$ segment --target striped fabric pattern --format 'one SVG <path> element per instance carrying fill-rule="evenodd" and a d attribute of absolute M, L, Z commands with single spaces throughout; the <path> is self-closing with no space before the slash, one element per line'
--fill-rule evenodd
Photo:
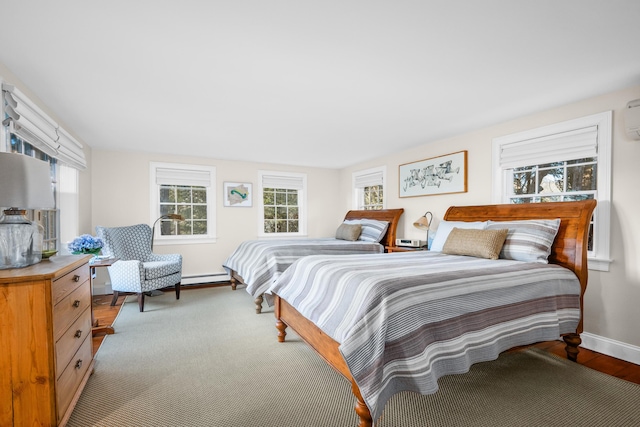
<path fill-rule="evenodd" d="M 573 272 L 557 265 L 501 260 L 493 260 L 423 251 L 363 256 L 351 255 L 341 257 L 311 256 L 299 260 L 283 273 L 268 292 L 277 294 L 294 306 L 297 310 L 340 344 L 339 348 L 375 420 L 379 417 L 387 400 L 400 391 L 412 391 L 424 394 L 434 393 L 438 388 L 437 380 L 444 375 L 466 372 L 474 363 L 496 359 L 500 352 L 513 347 L 541 341 L 557 339 L 563 333 L 575 332 L 580 316 L 580 284 Z"/>
<path fill-rule="evenodd" d="M 362 241 L 349 241 L 330 238 L 323 238 L 319 239 L 283 239 L 255 240 L 243 241 L 222 265 L 230 275 L 230 270 L 237 272 L 243 279 L 246 286 L 246 291 L 255 298 L 265 292 L 273 282 L 284 271 L 296 260 L 301 257 L 320 254 L 331 255 L 340 255 L 364 253 L 369 254 L 383 253 L 384 247 L 377 243 Z"/>
<path fill-rule="evenodd" d="M 382 240 L 389 226 L 389 222 L 370 219 L 359 219 L 355 220 L 345 220 L 344 223 L 349 224 L 361 224 L 362 230 L 359 240 L 378 243 Z"/>
<path fill-rule="evenodd" d="M 487 225 L 487 229 L 509 229 L 506 239 L 500 254 L 500 258 L 528 262 L 548 263 L 548 257 L 560 224 L 560 219 L 549 219 L 545 220 L 494 221 L 489 221 Z"/>

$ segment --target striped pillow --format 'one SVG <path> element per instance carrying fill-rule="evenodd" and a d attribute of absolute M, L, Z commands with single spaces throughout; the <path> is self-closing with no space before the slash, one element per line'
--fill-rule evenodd
<path fill-rule="evenodd" d="M 530 220 L 508 221 L 489 221 L 486 229 L 509 229 L 505 242 L 500 253 L 500 258 L 527 262 L 548 263 L 548 257 L 560 224 L 560 219 L 550 219 L 546 220 Z"/>
<path fill-rule="evenodd" d="M 345 220 L 344 223 L 349 224 L 361 224 L 362 228 L 362 231 L 358 240 L 378 243 L 382 240 L 386 233 L 389 223 L 388 221 L 382 221 L 370 219 L 359 219 L 357 220 Z"/>

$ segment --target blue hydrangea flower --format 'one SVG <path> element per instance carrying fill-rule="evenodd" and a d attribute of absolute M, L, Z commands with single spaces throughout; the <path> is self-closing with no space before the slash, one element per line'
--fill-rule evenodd
<path fill-rule="evenodd" d="M 73 253 L 83 253 L 91 251 L 96 251 L 102 248 L 104 244 L 102 239 L 94 237 L 88 234 L 84 234 L 76 238 L 68 244 L 68 249 Z"/>

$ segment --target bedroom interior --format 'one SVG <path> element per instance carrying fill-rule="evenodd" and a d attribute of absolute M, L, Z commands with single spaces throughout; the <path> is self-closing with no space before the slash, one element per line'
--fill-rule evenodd
<path fill-rule="evenodd" d="M 579 363 L 638 384 L 640 372 L 640 312 L 635 308 L 640 297 L 640 229 L 635 171 L 640 152 L 637 118 L 640 107 L 640 58 L 633 53 L 640 38 L 640 3 L 628 0 L 604 4 L 574 0 L 530 5 L 492 0 L 487 4 L 447 4 L 428 1 L 401 7 L 355 0 L 349 7 L 333 2 L 311 6 L 282 1 L 268 5 L 252 0 L 238 4 L 210 4 L 189 0 L 179 6 L 142 1 L 133 5 L 117 0 L 106 6 L 70 0 L 55 5 L 40 0 L 0 1 L 0 12 L 9 18 L 0 23 L 0 80 L 3 89 L 0 152 L 16 151 L 14 141 L 24 138 L 19 152 L 30 155 L 39 150 L 56 159 L 56 209 L 32 212 L 54 234 L 44 234 L 44 244 L 58 255 L 20 270 L 0 270 L 4 296 L 8 277 L 27 276 L 27 271 L 43 271 L 44 283 L 29 281 L 31 289 L 47 289 L 74 270 L 78 277 L 57 297 L 69 299 L 77 291 L 82 322 L 113 324 L 123 298 L 110 310 L 102 302 L 111 300 L 114 290 L 107 267 L 89 275 L 88 259 L 67 263 L 67 242 L 85 233 L 96 235 L 96 226 L 119 227 L 152 223 L 153 252 L 182 255 L 182 298 L 176 302 L 173 288 L 163 296 L 147 298 L 142 318 L 171 299 L 177 309 L 185 304 L 184 294 L 197 290 L 229 288 L 243 282 L 224 268 L 225 261 L 243 241 L 267 241 L 264 179 L 287 178 L 300 193 L 299 232 L 292 238 L 319 239 L 335 235 L 347 212 L 362 209 L 362 181 L 380 183 L 382 209 L 402 209 L 386 252 L 415 253 L 422 249 L 396 245 L 395 239 L 411 242 L 433 241 L 451 206 L 474 206 L 574 196 L 557 187 L 583 186 L 581 196 L 598 200 L 588 238 L 588 286 L 582 297 Z M 201 237 L 192 216 L 176 223 L 163 208 L 159 189 L 183 167 L 191 174 L 188 183 L 205 183 L 207 203 L 190 207 L 206 209 L 206 232 Z M 556 174 L 555 165 L 543 152 L 556 155 L 557 140 L 545 141 L 551 130 L 579 147 L 564 166 L 563 179 L 550 180 L 524 169 L 530 165 Z M 464 184 L 449 192 L 446 164 L 436 173 L 426 163 L 464 152 Z M 31 113 L 41 118 L 46 131 L 34 136 L 53 143 L 28 145 L 29 134 L 21 121 Z M 23 323 L 22 314 L 6 309 L 0 345 L 23 342 L 16 330 L 7 336 L 5 325 Z M 415 182 L 426 186 L 417 195 L 402 193 L 409 169 L 429 170 L 431 181 L 417 175 Z M 69 402 L 51 402 L 50 425 L 61 425 L 69 419 Z M 257 315 L 244 305 L 236 308 L 273 324 L 273 310 L 254 297 Z M 11 378 L 0 376 L 0 414 L 7 415 Z M 508 195 L 507 169 L 521 173 L 520 193 Z M 52 356 L 40 360 L 47 377 L 63 371 Z M 232 182 L 250 190 L 233 200 L 225 193 Z M 90 382 L 84 371 L 99 355 L 96 347 L 74 382 Z M 52 347 L 38 349 L 53 355 L 58 337 L 37 336 Z M 545 342 L 545 349 L 562 356 L 564 344 Z M 53 313 L 51 298 L 37 301 L 44 313 Z M 33 328 L 40 334 L 49 329 L 50 317 Z M 72 322 L 56 328 L 56 335 L 74 331 Z M 501 155 L 515 146 L 516 161 Z M 64 393 L 74 403 L 83 393 Z M 175 234 L 189 225 L 190 237 Z M 27 293 L 4 300 L 22 302 Z M 251 301 L 241 284 L 241 301 Z M 96 335 L 94 345 L 109 339 Z M 533 140 L 534 150 L 521 149 Z M 55 387 L 44 394 L 58 396 Z M 532 161 L 518 164 L 520 156 Z"/>

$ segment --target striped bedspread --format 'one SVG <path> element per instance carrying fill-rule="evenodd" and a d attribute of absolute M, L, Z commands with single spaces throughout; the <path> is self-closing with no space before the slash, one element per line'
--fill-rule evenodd
<path fill-rule="evenodd" d="M 232 270 L 236 271 L 243 279 L 248 293 L 255 297 L 264 293 L 278 276 L 289 267 L 298 258 L 310 255 L 340 255 L 364 253 L 369 254 L 378 254 L 383 252 L 384 248 L 381 244 L 363 241 L 348 241 L 331 238 L 323 238 L 319 239 L 289 239 L 253 240 L 242 242 L 223 264 L 228 273 Z"/>
<path fill-rule="evenodd" d="M 397 392 L 412 391 L 424 394 L 435 393 L 438 388 L 437 380 L 443 375 L 466 372 L 473 363 L 497 359 L 500 352 L 516 346 L 556 339 L 563 333 L 575 332 L 580 316 L 579 302 L 580 284 L 574 273 L 560 266 L 505 260 L 491 260 L 429 252 L 364 255 L 353 255 L 340 257 L 310 256 L 299 260 L 283 273 L 268 292 L 277 294 L 340 344 L 339 348 L 375 421 L 380 416 L 387 400 Z"/>

